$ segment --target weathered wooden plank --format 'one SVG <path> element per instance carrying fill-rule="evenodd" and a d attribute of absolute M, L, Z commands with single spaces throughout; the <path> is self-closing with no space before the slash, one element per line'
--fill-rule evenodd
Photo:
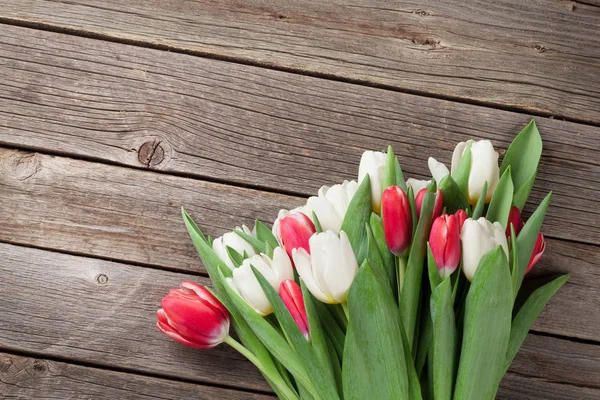
<path fill-rule="evenodd" d="M 188 398 L 210 400 L 239 400 L 243 399 L 260 400 L 274 400 L 274 396 L 246 392 L 150 377 L 134 374 L 87 367 L 44 359 L 19 356 L 0 352 L 0 396 L 4 399 L 40 399 L 53 400 L 90 399 L 101 400 L 166 399 L 179 400 Z"/>
<path fill-rule="evenodd" d="M 144 167 L 306 195 L 315 193 L 319 185 L 355 178 L 361 152 L 365 149 L 379 149 L 393 143 L 407 175 L 421 177 L 427 172 L 427 156 L 433 156 L 448 163 L 455 143 L 471 137 L 492 139 L 499 149 L 505 149 L 512 138 L 531 119 L 527 115 L 450 102 L 183 55 L 10 26 L 0 26 L 0 144 L 33 148 L 93 158 L 138 167 Z M 600 244 L 600 185 L 594 177 L 600 175 L 600 165 L 597 161 L 600 144 L 600 128 L 547 119 L 537 119 L 545 142 L 545 150 L 534 194 L 536 203 L 551 189 L 555 194 L 544 229 L 549 236 L 590 243 Z"/>
<path fill-rule="evenodd" d="M 597 400 L 600 396 L 600 391 L 597 389 L 552 382 L 543 378 L 536 378 L 529 376 L 521 376 L 517 374 L 508 373 L 504 378 L 501 384 L 500 389 L 495 400 L 524 400 L 557 399 Z"/>
<path fill-rule="evenodd" d="M 211 350 L 190 350 L 162 336 L 154 326 L 154 314 L 162 297 L 182 280 L 192 279 L 203 284 L 207 283 L 207 279 L 183 274 L 98 260 L 0 243 L 0 302 L 3 306 L 3 323 L 0 327 L 0 349 L 33 352 L 42 356 L 58 356 L 100 366 L 118 367 L 171 377 L 243 388 L 269 389 L 253 366 L 227 347 L 219 346 Z M 518 374 L 544 379 L 549 382 L 577 384 L 593 386 L 600 381 L 600 346 L 530 334 L 510 370 Z"/>
<path fill-rule="evenodd" d="M 272 399 L 270 396 L 210 387 L 200 385 L 81 366 L 44 359 L 18 356 L 0 352 L 0 369 L 2 376 L 0 383 L 0 395 L 7 399 L 13 398 L 34 399 L 38 398 L 62 400 L 91 398 L 101 400 L 128 399 L 171 399 L 176 400 L 184 398 L 209 399 Z M 548 399 L 563 399 L 594 400 L 600 397 L 600 391 L 596 389 L 552 382 L 538 378 L 527 377 L 508 372 L 503 381 L 497 399 L 537 400 L 541 398 Z"/>
<path fill-rule="evenodd" d="M 192 272 L 201 272 L 200 263 L 181 220 L 180 207 L 185 205 L 207 234 L 216 236 L 240 223 L 252 224 L 255 217 L 268 222 L 274 219 L 279 208 L 291 208 L 304 202 L 302 198 L 269 193 L 162 174 L 34 153 L 0 149 L 0 221 L 3 221 L 0 236 L 2 241 L 142 264 L 147 264 Z M 537 274 L 571 273 L 571 279 L 551 303 L 535 326 L 539 331 L 600 341 L 600 334 L 597 329 L 600 324 L 600 278 L 597 267 L 600 263 L 599 247 L 548 239 L 547 251 L 536 270 Z"/>
<path fill-rule="evenodd" d="M 34 0 L 5 0 L 0 17 L 20 23 L 44 24 L 122 40 L 135 41 L 218 57 L 227 57 L 279 68 L 328 75 L 415 91 L 563 116 L 600 123 L 600 66 L 600 40 L 597 34 L 600 17 L 600 8 L 572 1 L 537 0 L 524 3 L 516 0 L 463 2 L 458 0 L 447 1 L 423 0 L 416 2 L 379 1 L 375 3 L 365 0 L 343 1 L 265 1 L 240 2 L 235 0 L 209 1 L 163 1 L 159 2 L 106 0 L 100 6 L 95 0 L 75 0 L 67 2 L 53 2 Z"/>

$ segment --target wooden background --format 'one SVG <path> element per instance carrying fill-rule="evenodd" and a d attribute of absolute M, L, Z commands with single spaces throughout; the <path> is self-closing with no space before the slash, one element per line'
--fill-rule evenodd
<path fill-rule="evenodd" d="M 502 384 L 499 399 L 600 399 L 600 1 L 514 1 L 314 1 L 68 0 L 2 0 L 0 10 L 0 398 L 23 399 L 272 399 L 269 387 L 250 363 L 224 345 L 209 351 L 192 351 L 163 337 L 153 325 L 161 297 L 185 279 L 208 283 L 180 217 L 179 208 L 184 205 L 206 233 L 216 236 L 238 224 L 273 220 L 280 208 L 295 208 L 322 185 L 356 177 L 360 152 L 392 144 L 408 177 L 425 178 L 428 155 L 448 163 L 455 143 L 470 138 L 490 138 L 501 152 L 531 117 L 536 119 L 544 141 L 544 151 L 529 213 L 550 189 L 555 193 L 544 228 L 549 247 L 533 275 L 570 272 L 571 278 L 538 319 Z"/>

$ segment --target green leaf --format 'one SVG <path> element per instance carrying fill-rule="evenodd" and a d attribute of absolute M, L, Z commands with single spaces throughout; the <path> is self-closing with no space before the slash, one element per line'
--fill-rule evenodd
<path fill-rule="evenodd" d="M 470 206 L 465 196 L 457 184 L 451 176 L 447 175 L 438 183 L 438 187 L 442 192 L 444 204 L 446 208 L 446 212 L 449 214 L 453 214 L 459 210 L 463 210 L 470 209 Z"/>
<path fill-rule="evenodd" d="M 323 231 L 318 217 L 314 211 L 312 213 L 312 219 L 315 226 L 316 233 L 320 233 Z"/>
<path fill-rule="evenodd" d="M 318 359 L 329 371 L 331 377 L 335 379 L 337 387 L 341 394 L 341 375 L 339 382 L 336 378 L 335 368 L 337 363 L 337 369 L 340 369 L 339 361 L 332 343 L 328 339 L 322 327 L 319 315 L 314 305 L 314 303 L 318 300 L 313 297 L 303 281 L 300 281 L 309 327 L 310 339 L 310 343 Z M 332 353 L 334 358 L 331 358 Z"/>
<path fill-rule="evenodd" d="M 428 258 L 427 256 L 428 267 L 428 271 L 430 286 L 432 293 L 435 289 L 442 281 L 436 262 L 431 250 L 429 243 L 427 243 L 427 250 Z"/>
<path fill-rule="evenodd" d="M 521 210 L 523 208 L 533 185 L 542 151 L 542 140 L 534 120 L 532 120 L 515 138 L 507 150 L 500 168 L 501 175 L 510 166 L 512 170 L 512 178 L 514 185 L 516 195 L 513 203 Z"/>
<path fill-rule="evenodd" d="M 499 246 L 484 255 L 478 267 L 468 293 L 465 305 L 463 335 L 460 360 L 454 395 L 454 399 L 469 400 L 493 400 L 503 373 L 511 326 L 511 319 L 513 298 L 508 263 L 503 248 Z"/>
<path fill-rule="evenodd" d="M 345 339 L 345 333 L 330 312 L 327 306 L 323 303 L 317 300 L 313 301 L 313 303 L 321 321 L 323 329 L 327 335 L 340 359 L 342 358 Z"/>
<path fill-rule="evenodd" d="M 317 399 L 319 398 L 330 399 L 339 399 L 337 392 L 332 370 L 317 355 L 298 327 L 289 311 L 278 294 L 265 277 L 252 265 L 253 272 L 265 294 L 273 308 L 275 314 L 289 342 L 295 351 L 300 361 L 306 368 L 309 377 L 313 385 L 304 387 Z M 319 334 L 316 330 L 314 334 Z"/>
<path fill-rule="evenodd" d="M 372 207 L 370 181 L 369 175 L 367 174 L 358 188 L 350 203 L 343 221 L 341 228 L 348 236 L 352 248 L 360 266 L 367 256 L 367 233 L 364 226 L 369 222 L 372 211 Z"/>
<path fill-rule="evenodd" d="M 400 187 L 406 192 L 407 190 L 406 185 L 402 171 L 398 160 L 393 151 L 392 146 L 388 146 L 387 153 L 386 163 L 383 174 L 382 179 L 382 189 L 384 190 L 389 187 L 395 185 Z"/>
<path fill-rule="evenodd" d="M 400 322 L 400 328 L 403 350 L 404 348 L 404 357 L 406 365 L 407 371 L 408 389 L 409 393 L 408 400 L 422 400 L 423 398 L 421 391 L 421 387 L 420 383 L 419 376 L 415 368 L 416 363 L 413 359 L 412 356 L 408 350 L 410 347 L 405 333 L 405 329 L 402 327 L 400 319 L 398 318 Z"/>
<path fill-rule="evenodd" d="M 553 193 L 551 191 L 543 200 L 533 214 L 527 221 L 518 235 L 516 240 L 518 253 L 518 267 L 516 279 L 517 283 L 516 288 L 519 289 L 523 280 L 524 276 L 540 230 Z"/>
<path fill-rule="evenodd" d="M 491 200 L 486 217 L 490 222 L 499 222 L 506 231 L 509 215 L 513 197 L 513 189 L 514 191 L 511 175 L 511 168 L 509 166 L 502 175 L 498 183 Z"/>
<path fill-rule="evenodd" d="M 274 254 L 274 249 L 271 244 L 269 241 L 265 242 L 265 247 L 264 254 L 268 257 L 272 259 Z"/>
<path fill-rule="evenodd" d="M 418 217 L 415 199 L 415 195 L 414 191 L 412 187 L 409 187 L 408 190 L 407 196 L 409 203 L 411 211 L 411 216 L 413 223 L 413 230 L 412 235 L 414 236 L 416 229 L 417 225 L 416 221 L 418 221 Z"/>
<path fill-rule="evenodd" d="M 433 321 L 433 389 L 435 400 L 452 400 L 453 386 L 457 365 L 456 360 L 457 336 L 453 303 L 452 298 L 452 288 L 451 281 L 448 277 L 433 290 L 431 298 L 431 317 Z"/>
<path fill-rule="evenodd" d="M 259 221 L 257 219 L 255 222 L 256 235 L 258 240 L 266 245 L 268 243 L 273 249 L 279 246 L 276 238 L 273 234 L 272 231 Z"/>
<path fill-rule="evenodd" d="M 344 351 L 342 374 L 345 400 L 384 399 L 405 399 L 408 395 L 408 382 L 404 351 L 402 343 L 398 311 L 390 288 L 379 280 L 367 260 L 363 263 L 350 289 L 348 297 L 348 306 L 350 318 Z"/>
<path fill-rule="evenodd" d="M 233 232 L 235 233 L 247 242 L 252 246 L 256 253 L 260 253 L 264 252 L 265 248 L 264 244 L 258 239 L 253 236 L 246 233 L 241 230 L 237 229 L 234 229 Z"/>
<path fill-rule="evenodd" d="M 472 159 L 471 147 L 473 142 L 470 139 L 467 143 L 467 146 L 459 163 L 454 173 L 452 176 L 456 183 L 462 194 L 466 197 L 468 192 L 468 182 L 471 169 Z"/>
<path fill-rule="evenodd" d="M 393 269 L 388 271 L 381 255 L 372 231 L 369 224 L 366 224 L 365 227 L 367 234 L 368 241 L 367 248 L 367 258 L 376 274 L 384 281 L 388 284 L 392 291 L 395 286 L 394 284 L 391 279 L 395 279 L 395 272 Z"/>
<path fill-rule="evenodd" d="M 244 259 L 242 255 L 239 254 L 236 250 L 229 246 L 226 246 L 226 251 L 230 259 L 231 260 L 235 267 L 239 267 L 242 263 Z"/>
<path fill-rule="evenodd" d="M 416 340 L 415 333 L 418 311 L 421 298 L 421 286 L 426 250 L 426 246 L 433 220 L 433 209 L 435 201 L 435 193 L 428 191 L 423 200 L 421 216 L 418 222 L 417 228 L 410 251 L 399 304 L 402 321 L 411 349 L 416 349 Z"/>
<path fill-rule="evenodd" d="M 508 348 L 506 356 L 505 371 L 507 370 L 512 362 L 532 325 L 550 299 L 564 284 L 569 279 L 569 275 L 562 275 L 539 287 L 530 295 L 521 307 L 514 318 L 512 324 Z"/>
<path fill-rule="evenodd" d="M 424 297 L 421 306 L 421 316 L 422 314 L 421 323 L 418 346 L 414 363 L 415 368 L 418 375 L 422 374 L 430 349 L 431 343 L 433 339 L 433 323 L 430 317 L 430 309 L 429 292 Z M 425 287 L 423 290 L 428 292 Z"/>
<path fill-rule="evenodd" d="M 294 377 L 299 384 L 307 388 L 313 387 L 312 383 L 303 364 L 298 356 L 282 336 L 267 320 L 262 317 L 237 294 L 229 284 L 225 283 L 223 287 L 229 299 L 230 299 L 242 320 L 246 322 L 262 343 L 269 351 Z M 220 279 L 224 282 L 225 280 L 224 276 L 219 270 Z"/>
<path fill-rule="evenodd" d="M 513 295 L 516 299 L 522 280 L 522 273 L 520 270 L 519 265 L 518 254 L 519 256 L 517 238 L 513 225 L 511 225 L 511 230 L 510 253 L 510 264 L 511 278 L 513 293 Z"/>
<path fill-rule="evenodd" d="M 392 290 L 394 294 L 397 291 L 396 284 L 396 276 L 395 259 L 393 253 L 390 252 L 386 242 L 383 224 L 381 217 L 375 213 L 372 213 L 371 215 L 369 224 L 376 244 L 379 250 L 380 255 L 385 267 L 386 273 L 392 284 Z"/>
<path fill-rule="evenodd" d="M 473 211 L 473 213 L 472 218 L 475 220 L 479 219 L 483 214 L 487 193 L 488 182 L 486 181 L 484 184 L 483 188 L 478 201 Z"/>

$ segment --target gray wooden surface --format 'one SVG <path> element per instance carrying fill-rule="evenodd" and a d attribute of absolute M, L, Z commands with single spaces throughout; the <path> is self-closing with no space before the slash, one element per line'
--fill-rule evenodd
<path fill-rule="evenodd" d="M 5 0 L 0 8 L 0 318 L 0 398 L 36 399 L 271 398 L 269 388 L 252 365 L 225 346 L 208 351 L 191 351 L 165 338 L 154 327 L 154 314 L 164 293 L 184 279 L 208 283 L 181 221 L 179 207 L 185 206 L 209 235 L 219 235 L 237 224 L 274 220 L 278 210 L 302 204 L 320 185 L 355 178 L 361 151 L 393 145 L 408 176 L 424 177 L 427 155 L 448 162 L 454 143 L 471 137 L 492 139 L 501 153 L 521 127 L 535 116 L 544 141 L 544 153 L 533 193 L 534 204 L 551 190 L 555 193 L 544 228 L 549 247 L 533 275 L 569 272 L 572 278 L 547 306 L 531 331 L 502 385 L 498 399 L 600 399 L 600 181 L 600 43 L 596 33 L 600 20 L 599 4 L 561 1 L 439 2 L 234 2 L 168 1 L 154 2 Z"/>

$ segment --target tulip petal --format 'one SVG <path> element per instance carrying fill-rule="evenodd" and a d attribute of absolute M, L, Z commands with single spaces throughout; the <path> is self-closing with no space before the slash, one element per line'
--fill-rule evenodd
<path fill-rule="evenodd" d="M 321 289 L 316 283 L 313 277 L 311 263 L 311 256 L 303 249 L 296 249 L 292 252 L 294 264 L 300 277 L 304 282 L 311 293 L 319 300 L 325 303 L 332 303 L 332 299 L 325 295 Z"/>

